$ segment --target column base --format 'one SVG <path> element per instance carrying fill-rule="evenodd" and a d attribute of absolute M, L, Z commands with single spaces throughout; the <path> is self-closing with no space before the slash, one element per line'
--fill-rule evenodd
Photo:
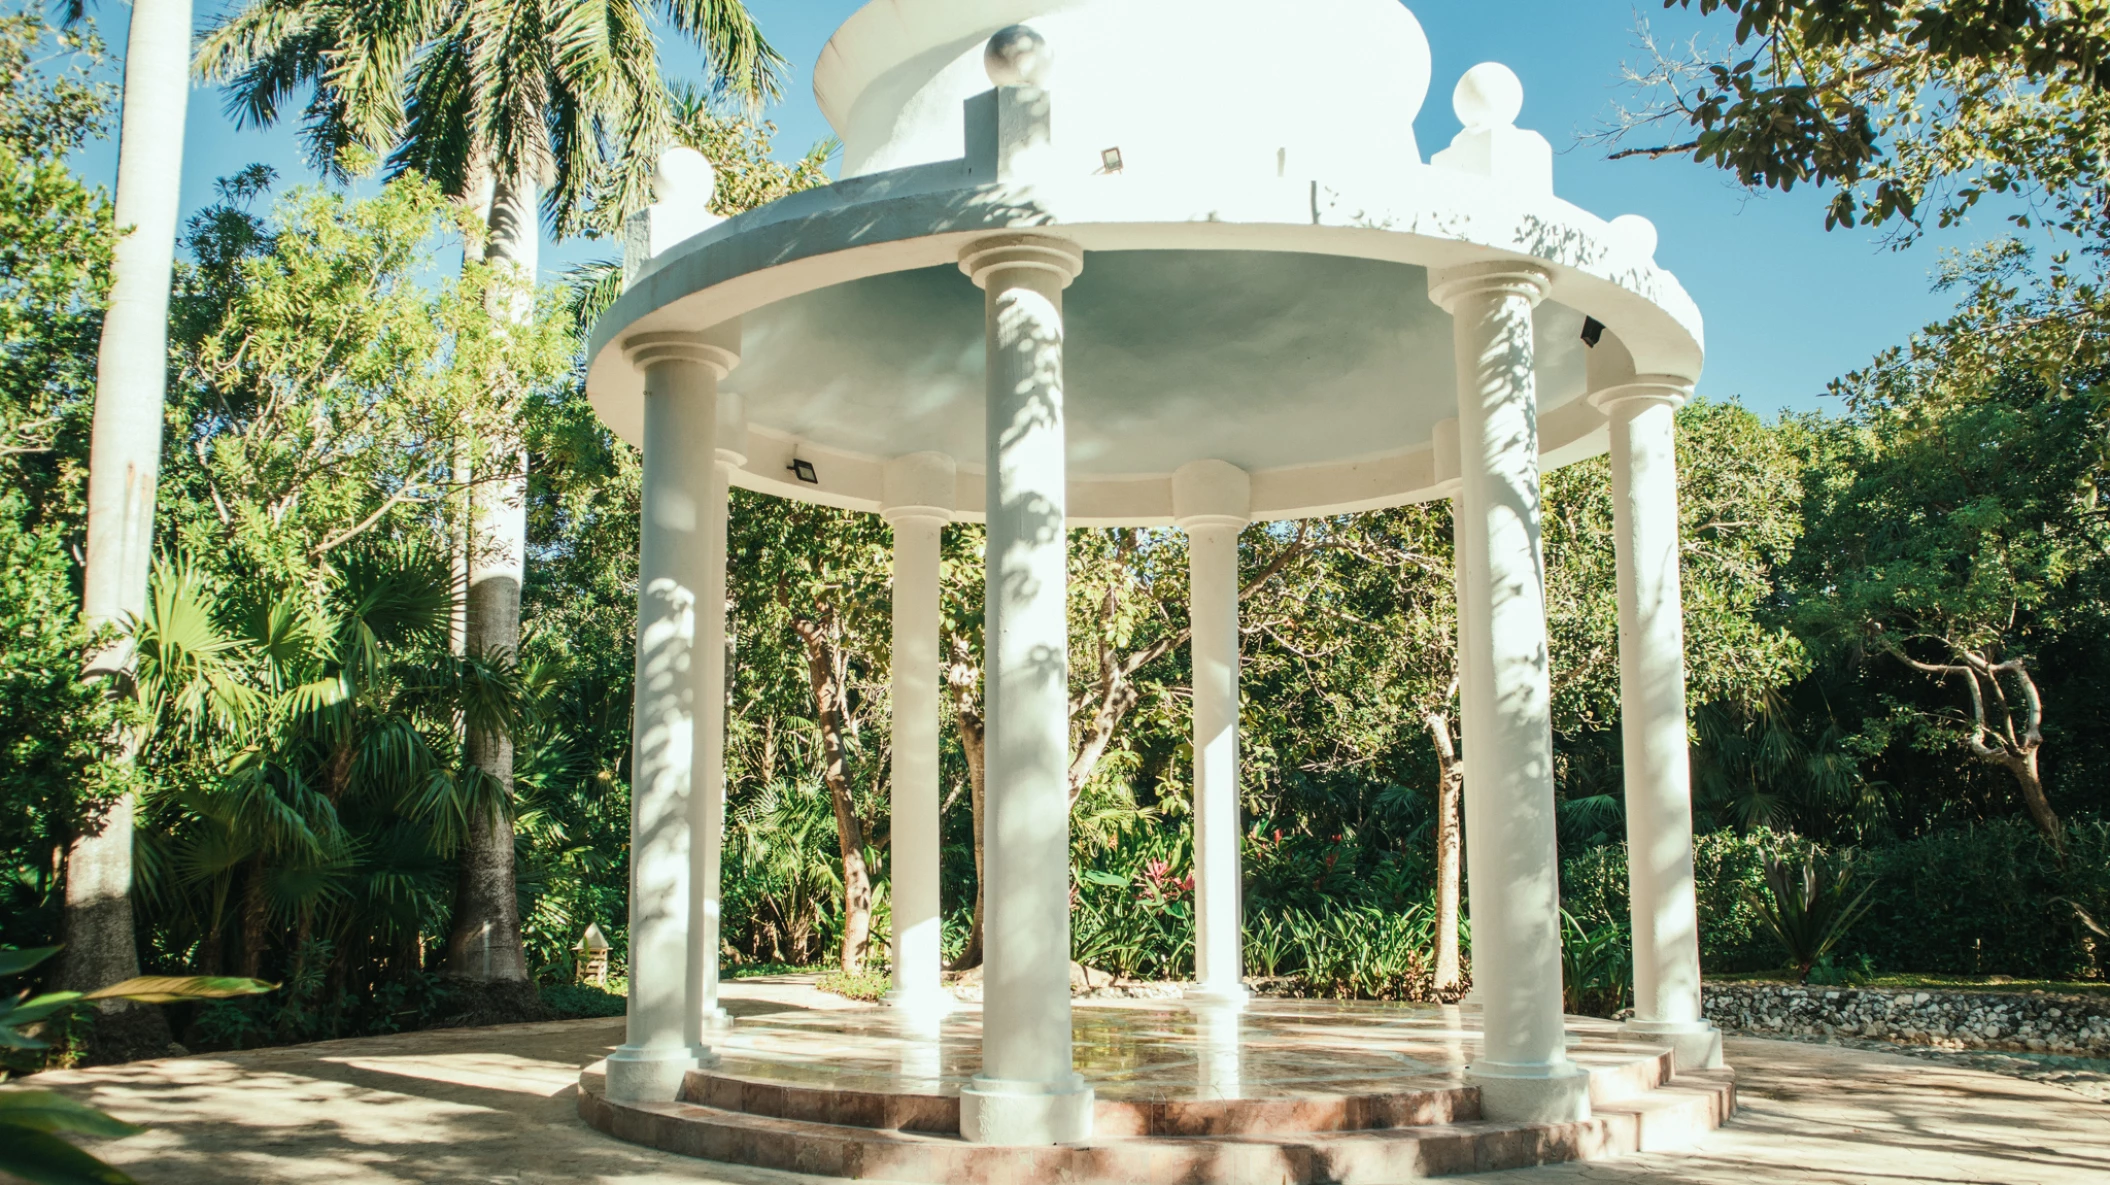
<path fill-rule="evenodd" d="M 943 988 L 927 988 L 918 990 L 893 989 L 880 998 L 882 1004 L 912 1021 L 936 1020 L 948 1015 L 958 1007 L 959 999 Z"/>
<path fill-rule="evenodd" d="M 1253 992 L 1243 984 L 1231 985 L 1196 984 L 1187 986 L 1182 992 L 1182 1001 L 1193 1007 L 1207 1009 L 1242 1010 L 1253 1000 Z"/>
<path fill-rule="evenodd" d="M 703 1033 L 722 1033 L 731 1029 L 736 1020 L 728 1011 L 721 1007 L 712 1007 L 704 1012 L 701 1022 Z M 706 1057 L 710 1056 L 706 1050 Z"/>
<path fill-rule="evenodd" d="M 606 1060 L 606 1095 L 612 1101 L 626 1103 L 663 1103 L 675 1101 L 679 1096 L 687 1073 L 715 1062 L 715 1056 L 700 1047 L 653 1048 L 624 1045 L 612 1052 Z"/>
<path fill-rule="evenodd" d="M 998 1080 L 977 1076 L 962 1088 L 960 1097 L 961 1135 L 969 1142 L 994 1145 L 1033 1146 L 1080 1143 L 1092 1137 L 1095 1092 L 1079 1075 L 1071 1074 L 1067 1082 L 1049 1083 Z"/>
<path fill-rule="evenodd" d="M 1673 1050 L 1675 1067 L 1677 1071 L 1721 1069 L 1724 1065 L 1721 1033 L 1711 1022 L 1701 1021 L 1677 1022 L 1632 1020 L 1622 1025 L 1620 1032 L 1646 1043 L 1668 1045 Z"/>
<path fill-rule="evenodd" d="M 1561 1123 L 1585 1121 L 1591 1117 L 1589 1076 L 1585 1070 L 1565 1060 L 1557 1063 L 1523 1064 L 1476 1062 L 1467 1067 L 1466 1081 L 1480 1090 L 1482 1119 L 1516 1123 Z"/>

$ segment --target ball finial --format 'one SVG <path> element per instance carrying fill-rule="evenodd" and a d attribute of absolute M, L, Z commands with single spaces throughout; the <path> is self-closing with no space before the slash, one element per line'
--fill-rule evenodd
<path fill-rule="evenodd" d="M 1522 108 L 1524 94 L 1521 82 L 1513 71 L 1501 63 L 1487 62 L 1471 68 L 1459 81 L 1453 96 L 1454 111 L 1463 124 L 1469 129 L 1513 126 Z"/>
<path fill-rule="evenodd" d="M 990 38 L 985 51 L 985 67 L 992 82 L 999 87 L 1045 87 L 1054 60 L 1045 38 L 1029 26 L 1021 24 L 1002 29 Z"/>
<path fill-rule="evenodd" d="M 1610 231 L 1643 258 L 1653 259 L 1659 241 L 1658 230 L 1648 218 L 1634 214 L 1626 214 L 1613 219 L 1609 225 Z"/>
<path fill-rule="evenodd" d="M 715 169 L 706 157 L 694 149 L 683 146 L 676 146 L 664 150 L 657 160 L 652 182 L 655 201 L 662 202 L 678 201 L 695 204 L 699 208 L 707 207 L 715 196 L 716 184 Z"/>

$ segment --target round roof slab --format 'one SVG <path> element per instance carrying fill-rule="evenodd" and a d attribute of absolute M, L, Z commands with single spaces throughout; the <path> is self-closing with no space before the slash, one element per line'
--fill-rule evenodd
<path fill-rule="evenodd" d="M 1391 0 L 889 0 L 856 14 L 831 46 L 816 83 L 859 163 L 842 181 L 709 226 L 695 212 L 709 195 L 666 179 L 622 295 L 595 330 L 588 392 L 606 423 L 633 442 L 642 428 L 642 379 L 622 347 L 636 333 L 738 331 L 743 362 L 724 380 L 722 448 L 743 456 L 736 483 L 830 505 L 880 509 L 887 462 L 915 452 L 944 452 L 959 462 L 954 511 L 977 519 L 983 495 L 983 295 L 958 269 L 961 250 L 986 235 L 1028 230 L 1067 238 L 1085 251 L 1085 269 L 1066 294 L 1066 400 L 1073 521 L 1085 525 L 1171 522 L 1173 472 L 1193 460 L 1224 460 L 1251 474 L 1255 517 L 1288 518 L 1397 504 L 1442 495 L 1455 472 L 1456 383 L 1449 315 L 1428 299 L 1431 271 L 1499 261 L 1530 263 L 1550 279 L 1537 319 L 1541 459 L 1553 466 L 1604 450 L 1604 419 L 1582 395 L 1622 374 L 1697 377 L 1702 357 L 1700 315 L 1674 279 L 1653 264 L 1654 230 L 1636 218 L 1607 222 L 1552 195 L 1546 141 L 1512 126 L 1471 126 L 1432 164 L 1418 159 L 1407 132 L 1429 80 L 1419 26 Z M 1256 88 L 1241 84 L 1261 57 L 1319 51 L 1269 25 L 1312 21 L 1352 54 L 1377 43 L 1404 68 L 1352 82 L 1349 68 L 1316 70 L 1296 121 L 1252 122 L 1239 115 Z M 1048 88 L 989 88 L 982 49 L 992 33 L 1027 17 L 1053 57 Z M 1138 32 L 1190 28 L 1198 32 L 1164 56 L 1157 81 L 1118 71 Z M 1357 157 L 1325 148 L 1342 127 L 1367 148 Z M 1586 315 L 1606 327 L 1594 351 L 1580 341 Z M 1387 130 L 1396 153 L 1366 147 Z"/>
<path fill-rule="evenodd" d="M 1425 268 L 1329 255 L 1234 251 L 1098 251 L 1066 296 L 1066 400 L 1071 471 L 1082 478 L 1163 476 L 1190 461 L 1216 459 L 1257 471 L 1391 455 L 1428 441 L 1436 423 L 1456 413 L 1450 318 L 1428 300 Z M 882 458 L 929 450 L 973 458 L 984 442 L 984 299 L 952 266 L 880 274 L 787 298 L 745 315 L 743 362 L 721 387 L 744 398 L 750 418 L 823 450 Z M 1538 311 L 1542 408 L 1556 407 L 1584 394 L 1582 313 L 1545 303 Z"/>

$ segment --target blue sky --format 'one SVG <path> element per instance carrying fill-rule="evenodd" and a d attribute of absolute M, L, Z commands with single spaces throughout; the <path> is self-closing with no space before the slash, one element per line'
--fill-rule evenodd
<path fill-rule="evenodd" d="M 1679 275 L 1707 317 L 1710 356 L 1700 389 L 1717 398 L 1737 397 L 1761 412 L 1824 408 L 1824 385 L 1948 310 L 1951 301 L 1928 286 L 1942 250 L 2004 233 L 1992 215 L 1897 253 L 1861 231 L 1824 231 L 1822 198 L 1813 193 L 1751 195 L 1716 171 L 1682 160 L 1610 162 L 1577 135 L 1602 124 L 1622 96 L 1621 63 L 1639 59 L 1636 23 L 1649 20 L 1660 44 L 1726 36 L 1726 24 L 1620 0 L 1424 0 L 1409 5 L 1428 31 L 1434 57 L 1434 83 L 1415 131 L 1425 154 L 1441 148 L 1459 128 L 1448 99 L 1457 77 L 1478 61 L 1502 60 L 1522 76 L 1528 97 L 1520 124 L 1542 131 L 1557 146 L 1557 188 L 1564 197 L 1607 217 L 1632 212 L 1652 218 L 1662 233 L 1658 261 Z M 769 114 L 780 125 L 779 152 L 795 155 L 830 131 L 811 97 L 809 72 L 831 33 L 863 0 L 749 0 L 750 10 L 796 70 L 785 103 Z M 240 130 L 224 115 L 218 92 L 199 89 L 191 103 L 182 194 L 187 211 L 210 201 L 213 181 L 257 160 L 272 165 L 290 182 L 309 179 L 293 129 Z M 548 269 L 612 253 L 605 244 L 573 242 L 544 250 Z M 79 164 L 92 179 L 108 183 L 114 176 L 114 145 L 105 142 L 84 152 Z M 121 52 L 127 7 L 99 5 L 106 39 Z M 694 68 L 694 54 L 669 51 L 670 72 Z M 222 10 L 218 0 L 202 0 L 201 22 Z"/>

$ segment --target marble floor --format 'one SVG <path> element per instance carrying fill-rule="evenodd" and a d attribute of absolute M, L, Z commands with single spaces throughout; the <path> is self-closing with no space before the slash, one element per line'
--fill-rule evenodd
<path fill-rule="evenodd" d="M 151 1128 L 132 1139 L 93 1141 L 98 1152 L 147 1185 L 830 1185 L 808 1176 L 713 1164 L 616 1140 L 587 1128 L 576 1116 L 578 1073 L 623 1040 L 622 1020 L 428 1032 L 44 1074 L 23 1085 L 52 1087 Z M 1880 1052 L 1730 1036 L 1725 1052 L 1738 1070 L 1740 1113 L 1696 1150 L 1471 1177 L 1475 1185 L 2071 1185 L 2099 1185 L 2110 1178 L 2110 1106 L 2048 1083 L 2020 1080 Z M 770 1011 L 826 1016 L 855 1007 L 799 981 L 729 982 L 726 1004 L 748 1024 Z"/>
<path fill-rule="evenodd" d="M 1432 1007 L 1376 1003 L 1260 999 L 1241 1011 L 1197 1008 L 1166 1001 L 1079 1001 L 1073 1012 L 1075 1066 L 1105 1102 L 1260 1099 L 1400 1093 L 1457 1086 L 1479 1043 L 1479 1009 L 1469 1006 Z M 980 1068 L 981 1012 L 965 1007 L 935 1024 L 916 1025 L 885 1010 L 776 1014 L 746 1018 L 713 1042 L 719 1075 L 763 1082 L 885 1094 L 956 1095 Z M 1655 1057 L 1657 1049 L 1622 1039 L 1611 1023 L 1575 1018 L 1570 1022 L 1570 1057 L 1588 1069 L 1602 1069 Z"/>

